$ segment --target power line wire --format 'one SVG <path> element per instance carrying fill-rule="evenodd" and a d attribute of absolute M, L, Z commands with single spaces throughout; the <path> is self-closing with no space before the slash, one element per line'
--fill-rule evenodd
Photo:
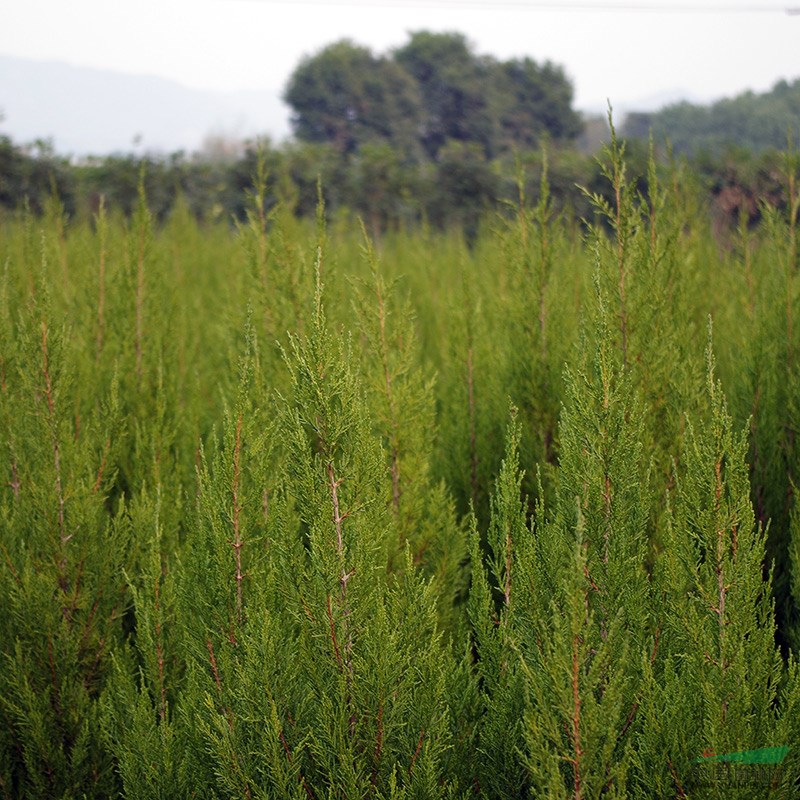
<path fill-rule="evenodd" d="M 689 14 L 781 14 L 800 17 L 800 6 L 740 4 L 687 3 L 673 4 L 665 2 L 606 2 L 596 3 L 567 0 L 560 2 L 543 0 L 331 0 L 238 0 L 246 2 L 257 2 L 277 5 L 346 6 L 416 8 L 481 8 L 486 9 L 509 8 L 535 11 L 574 12 L 638 12 Z"/>

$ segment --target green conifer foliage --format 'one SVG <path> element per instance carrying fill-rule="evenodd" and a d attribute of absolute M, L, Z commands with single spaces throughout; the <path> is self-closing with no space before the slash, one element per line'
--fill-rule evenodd
<path fill-rule="evenodd" d="M 5 425 L 4 455 L 11 477 L 2 502 L 0 593 L 3 611 L 0 632 L 4 645 L 0 676 L 1 778 L 6 795 L 18 797 L 107 796 L 115 791 L 116 783 L 111 755 L 101 740 L 99 729 L 99 699 L 108 676 L 112 654 L 122 641 L 122 619 L 126 604 L 122 571 L 129 553 L 128 529 L 107 515 L 104 498 L 114 481 L 115 465 L 107 462 L 109 442 L 120 436 L 117 394 L 113 391 L 88 420 L 73 415 L 71 376 L 75 357 L 68 327 L 55 322 L 47 284 L 43 278 L 36 287 L 36 296 L 11 330 L 4 325 L 4 341 L 12 340 L 17 362 L 6 363 L 2 391 L 2 418 Z"/>
<path fill-rule="evenodd" d="M 473 517 L 471 541 L 472 581 L 469 600 L 469 614 L 477 658 L 476 669 L 480 700 L 476 747 L 481 756 L 473 766 L 476 785 L 484 795 L 490 797 L 508 797 L 521 796 L 530 790 L 531 782 L 523 760 L 525 744 L 524 714 L 526 709 L 525 678 L 520 665 L 514 635 L 526 629 L 531 624 L 532 567 L 533 535 L 528 526 L 521 494 L 522 474 L 519 465 L 519 447 L 521 432 L 516 409 L 512 409 L 512 415 L 507 434 L 505 455 L 491 500 L 491 513 L 484 557 L 476 522 Z"/>
<path fill-rule="evenodd" d="M 667 202 L 651 142 L 646 175 L 631 175 L 626 161 L 625 143 L 619 140 L 609 111 L 611 139 L 599 164 L 611 197 L 598 193 L 589 194 L 598 221 L 590 229 L 588 244 L 599 262 L 602 286 L 608 297 L 611 330 L 623 363 L 646 408 L 643 445 L 653 461 L 655 490 L 661 492 L 672 480 L 672 464 L 680 457 L 684 412 L 696 407 L 701 388 L 688 367 L 703 354 L 694 347 L 699 330 L 694 309 L 698 297 L 690 256 L 679 247 L 682 221 L 680 210 Z"/>
<path fill-rule="evenodd" d="M 797 229 L 800 218 L 800 155 L 790 147 L 784 158 L 783 177 L 787 199 L 785 209 L 764 207 L 762 229 L 764 234 L 763 259 L 755 259 L 756 285 L 751 295 L 755 319 L 751 339 L 745 381 L 747 404 L 742 415 L 751 417 L 751 438 L 750 459 L 753 504 L 757 518 L 767 529 L 767 554 L 774 567 L 774 592 L 782 642 L 797 652 L 800 647 L 800 607 L 792 598 L 790 562 L 791 514 L 795 502 L 794 487 L 798 479 L 798 397 L 800 393 L 800 346 L 798 260 L 798 242 Z"/>
<path fill-rule="evenodd" d="M 376 431 L 382 440 L 391 490 L 387 502 L 400 540 L 391 546 L 397 551 L 392 560 L 402 567 L 406 542 L 410 545 L 414 563 L 422 564 L 432 577 L 440 598 L 439 609 L 443 624 L 451 629 L 457 624 L 455 600 L 463 590 L 461 566 L 466 556 L 466 537 L 456 517 L 454 505 L 443 482 L 435 484 L 431 472 L 436 436 L 434 394 L 434 380 L 421 368 L 413 316 L 408 303 L 399 304 L 397 283 L 387 284 L 382 274 L 377 254 L 363 226 L 364 254 L 371 271 L 371 280 L 356 286 L 355 302 L 364 355 L 364 381 Z"/>
<path fill-rule="evenodd" d="M 554 214 L 545 177 L 533 209 L 522 194 L 506 220 L 491 219 L 466 247 L 461 231 L 391 230 L 372 243 L 345 210 L 328 221 L 321 201 L 315 221 L 297 219 L 291 186 L 271 205 L 265 161 L 258 165 L 244 225 L 195 220 L 181 202 L 168 218 L 151 215 L 142 185 L 130 218 L 102 202 L 91 219 L 70 218 L 55 194 L 36 216 L 30 209 L 0 218 L 0 798 L 511 798 L 795 798 L 800 784 L 800 670 L 795 649 L 800 583 L 800 507 L 797 503 L 798 364 L 796 156 L 787 156 L 786 205 L 741 223 L 734 239 L 715 240 L 703 222 L 703 204 L 682 166 L 661 170 L 652 151 L 646 175 L 635 176 L 614 133 L 592 196 L 598 216 L 584 238 L 567 215 Z M 719 370 L 708 353 L 704 380 L 698 333 L 710 310 L 716 324 Z"/>
<path fill-rule="evenodd" d="M 289 366 L 292 377 L 294 405 L 286 409 L 287 479 L 306 537 L 308 556 L 302 573 L 294 573 L 293 607 L 308 610 L 300 618 L 297 646 L 303 655 L 301 670 L 308 694 L 294 716 L 308 733 L 306 782 L 313 786 L 327 786 L 330 796 L 353 797 L 376 791 L 388 793 L 392 781 L 416 794 L 440 792 L 441 758 L 449 743 L 449 726 L 444 698 L 445 666 L 436 626 L 436 605 L 433 592 L 407 563 L 396 583 L 386 573 L 395 536 L 390 509 L 386 508 L 387 484 L 383 453 L 371 430 L 371 420 L 342 338 L 334 336 L 326 323 L 319 289 L 311 331 L 306 337 L 293 338 Z"/>
<path fill-rule="evenodd" d="M 458 511 L 464 515 L 471 506 L 483 526 L 488 522 L 491 484 L 502 460 L 506 404 L 509 388 L 506 380 L 508 353 L 495 339 L 493 329 L 505 323 L 491 318 L 488 299 L 498 290 L 497 275 L 487 268 L 482 254 L 469 254 L 463 247 L 459 247 L 458 268 L 452 276 L 452 286 L 445 289 L 441 302 L 448 311 L 443 330 L 445 369 L 438 374 L 440 453 L 435 465 L 436 472 L 444 477 L 456 500 Z M 502 405 L 495 401 L 502 397 Z"/>
<path fill-rule="evenodd" d="M 504 464 L 496 485 L 488 537 L 491 585 L 483 574 L 476 537 L 473 541 L 473 587 L 470 605 L 486 712 L 480 723 L 479 742 L 487 754 L 486 782 L 496 781 L 488 796 L 511 796 L 529 786 L 534 793 L 577 798 L 624 795 L 642 683 L 642 661 L 654 631 L 648 607 L 650 591 L 645 566 L 649 504 L 641 447 L 642 415 L 615 347 L 602 292 L 598 291 L 598 343 L 588 371 L 566 372 L 567 402 L 560 422 L 561 462 L 555 514 L 547 521 L 541 504 L 536 515 L 535 538 L 528 526 L 520 496 L 521 476 L 518 465 L 519 430 L 512 424 Z"/>
<path fill-rule="evenodd" d="M 525 453 L 523 464 L 554 465 L 557 458 L 556 430 L 562 387 L 562 371 L 569 344 L 570 305 L 565 302 L 555 304 L 551 297 L 559 289 L 551 284 L 559 278 L 554 263 L 563 246 L 551 199 L 547 168 L 547 154 L 543 152 L 539 195 L 535 206 L 531 209 L 525 193 L 524 175 L 517 177 L 519 201 L 503 235 L 503 244 L 509 267 L 509 288 L 500 299 L 502 306 L 498 311 L 499 316 L 510 316 L 509 393 L 518 407 L 530 436 L 520 443 Z"/>
<path fill-rule="evenodd" d="M 534 788 L 552 795 L 578 798 L 624 795 L 642 686 L 642 660 L 653 645 L 654 628 L 650 610 L 650 586 L 645 566 L 650 505 L 641 442 L 643 426 L 642 411 L 614 343 L 603 293 L 598 290 L 598 333 L 595 353 L 586 371 L 566 372 L 567 399 L 560 422 L 561 460 L 555 516 L 537 530 L 534 577 L 537 599 L 537 618 L 524 643 L 529 710 L 526 716 L 527 759 Z"/>
<path fill-rule="evenodd" d="M 649 714 L 644 729 L 644 741 L 655 742 L 650 761 L 642 766 L 641 786 L 658 788 L 664 795 L 687 796 L 708 777 L 694 761 L 705 755 L 729 753 L 789 744 L 778 740 L 780 729 L 775 709 L 782 670 L 781 656 L 774 642 L 775 628 L 769 576 L 764 579 L 765 533 L 754 521 L 748 476 L 746 432 L 735 432 L 720 383 L 716 380 L 709 336 L 707 355 L 707 414 L 689 422 L 684 454 L 685 475 L 678 478 L 658 578 L 662 631 L 660 657 L 650 678 L 657 708 L 667 710 L 664 716 Z M 716 789 L 708 790 L 708 797 L 772 797 L 769 786 L 738 788 L 722 780 Z"/>
<path fill-rule="evenodd" d="M 285 369 L 278 342 L 282 340 L 287 331 L 302 330 L 307 310 L 313 303 L 313 292 L 306 286 L 312 282 L 308 280 L 306 263 L 314 259 L 307 257 L 299 228 L 298 220 L 294 217 L 291 197 L 286 196 L 289 190 L 281 187 L 278 201 L 272 206 L 268 193 L 268 182 L 278 177 L 269 175 L 265 151 L 260 147 L 256 157 L 256 171 L 247 194 L 246 223 L 237 223 L 238 240 L 246 262 L 237 290 L 230 295 L 231 311 L 235 314 L 243 296 L 251 299 L 255 310 L 255 329 L 262 344 L 264 381 L 284 384 L 286 380 Z M 324 205 L 320 204 L 320 213 L 324 215 Z"/>
<path fill-rule="evenodd" d="M 129 508 L 122 508 L 118 519 L 139 537 L 148 539 L 144 544 L 143 568 L 138 576 L 127 575 L 136 628 L 128 647 L 118 649 L 114 655 L 112 673 L 103 695 L 101 725 L 107 745 L 114 753 L 123 796 L 133 798 L 179 798 L 191 796 L 187 779 L 195 770 L 188 761 L 189 749 L 185 729 L 176 715 L 180 687 L 180 670 L 175 642 L 177 637 L 175 583 L 162 554 L 161 496 L 142 492 Z"/>
<path fill-rule="evenodd" d="M 292 402 L 279 398 L 279 421 L 266 432 L 277 442 L 278 456 L 271 455 L 270 442 L 259 442 L 258 426 L 243 418 L 252 412 L 248 360 L 243 361 L 240 397 L 227 422 L 217 456 L 201 470 L 196 530 L 192 531 L 186 568 L 176 582 L 180 593 L 174 625 L 185 642 L 186 673 L 177 677 L 181 692 L 175 710 L 157 723 L 160 734 L 137 729 L 137 718 L 128 721 L 142 752 L 152 752 L 155 741 L 189 792 L 226 797 L 446 797 L 457 784 L 458 772 L 452 761 L 448 689 L 455 669 L 438 629 L 437 590 L 412 563 L 410 550 L 394 575 L 387 568 L 397 557 L 398 528 L 387 502 L 391 484 L 347 340 L 327 324 L 319 287 L 308 333 L 292 335 L 286 357 Z M 265 512 L 258 502 L 270 468 L 280 470 L 278 485 Z M 144 682 L 150 698 L 159 696 L 153 672 Z M 134 752 L 120 737 L 122 763 Z M 184 747 L 184 762 L 175 761 L 174 741 Z"/>

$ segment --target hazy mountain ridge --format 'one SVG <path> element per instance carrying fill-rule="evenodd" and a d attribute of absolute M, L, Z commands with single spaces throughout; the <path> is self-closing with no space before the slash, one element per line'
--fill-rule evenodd
<path fill-rule="evenodd" d="M 221 92 L 194 89 L 164 78 L 83 67 L 52 61 L 38 61 L 0 55 L 0 132 L 21 145 L 40 139 L 52 141 L 56 153 L 80 157 L 116 153 L 163 154 L 182 150 L 190 153 L 201 149 L 209 135 L 233 141 L 266 134 L 277 142 L 290 135 L 289 108 L 280 97 L 280 91 Z M 678 151 L 690 152 L 702 147 L 714 150 L 731 141 L 757 149 L 786 144 L 787 114 L 796 116 L 800 101 L 800 82 L 781 81 L 767 93 L 746 92 L 734 97 L 707 102 L 684 89 L 667 89 L 632 102 L 612 100 L 615 118 L 626 135 L 647 137 L 651 126 L 657 137 L 668 137 Z M 582 139 L 593 151 L 605 135 L 589 126 Z M 605 108 L 581 109 L 590 123 L 598 116 L 605 119 Z"/>
<path fill-rule="evenodd" d="M 57 152 L 77 156 L 118 152 L 171 152 L 179 150 L 193 151 L 199 149 L 208 135 L 238 138 L 267 134 L 278 140 L 288 135 L 288 111 L 277 92 L 218 92 L 193 89 L 167 79 L 80 67 L 58 62 L 28 60 L 0 55 L 0 132 L 21 143 L 50 138 Z"/>

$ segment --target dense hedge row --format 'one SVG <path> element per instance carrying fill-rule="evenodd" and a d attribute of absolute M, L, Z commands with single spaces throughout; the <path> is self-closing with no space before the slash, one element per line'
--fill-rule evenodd
<path fill-rule="evenodd" d="M 795 503 L 800 352 L 797 260 L 798 164 L 785 159 L 786 211 L 769 211 L 755 230 L 744 219 L 729 249 L 718 247 L 688 176 L 648 167 L 648 198 L 639 195 L 615 140 L 603 159 L 604 191 L 586 195 L 602 220 L 587 231 L 554 209 L 546 176 L 531 207 L 523 198 L 511 214 L 484 218 L 470 249 L 456 233 L 391 232 L 375 240 L 346 217 L 300 221 L 288 206 L 265 204 L 262 172 L 240 227 L 198 222 L 183 204 L 156 226 L 143 191 L 130 219 L 101 204 L 93 220 L 71 222 L 55 201 L 40 219 L 25 211 L 2 222 L 0 297 L 0 797 L 334 798 L 469 797 L 793 797 L 800 777 L 800 682 L 795 659 L 800 643 L 800 522 Z"/>

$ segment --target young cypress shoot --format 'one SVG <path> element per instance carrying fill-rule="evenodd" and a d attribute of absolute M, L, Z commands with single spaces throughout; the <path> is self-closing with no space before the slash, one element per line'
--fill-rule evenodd
<path fill-rule="evenodd" d="M 221 440 L 213 443 L 213 453 L 209 459 L 201 446 L 197 508 L 189 534 L 184 569 L 179 576 L 179 608 L 187 675 L 180 712 L 188 728 L 187 745 L 193 770 L 191 789 L 204 793 L 222 789 L 245 796 L 252 789 L 238 748 L 247 741 L 242 729 L 251 710 L 246 706 L 240 715 L 237 702 L 246 650 L 243 640 L 248 624 L 251 605 L 260 608 L 260 594 L 269 588 L 264 573 L 264 533 L 266 525 L 263 499 L 266 486 L 262 468 L 269 460 L 269 452 L 261 449 L 256 459 L 252 452 L 261 446 L 258 430 L 263 421 L 251 398 L 255 369 L 255 339 L 249 319 L 245 330 L 245 350 L 239 362 L 238 390 L 233 408 L 225 412 Z"/>
<path fill-rule="evenodd" d="M 589 244 L 601 264 L 600 274 L 614 320 L 612 331 L 624 365 L 646 408 L 643 445 L 652 458 L 655 491 L 661 492 L 672 480 L 672 463 L 680 456 L 683 431 L 683 412 L 696 407 L 701 389 L 688 366 L 700 355 L 691 349 L 697 338 L 691 302 L 692 282 L 691 272 L 678 247 L 681 221 L 680 211 L 671 206 L 661 186 L 652 143 L 649 150 L 646 197 L 639 192 L 636 178 L 629 176 L 625 156 L 625 143 L 619 140 L 609 111 L 611 139 L 600 167 L 613 195 L 610 201 L 600 194 L 588 194 L 600 221 L 590 229 Z"/>
<path fill-rule="evenodd" d="M 557 454 L 556 436 L 563 364 L 570 343 L 569 320 L 564 312 L 552 299 L 556 255 L 560 246 L 561 226 L 555 216 L 550 193 L 547 154 L 543 151 L 539 196 L 535 206 L 530 209 L 525 192 L 524 174 L 517 177 L 519 197 L 513 218 L 509 219 L 503 242 L 510 273 L 508 291 L 499 297 L 503 306 L 498 313 L 500 319 L 508 318 L 509 342 L 509 393 L 517 405 L 526 429 L 531 433 L 521 444 L 524 451 L 523 464 L 555 465 Z M 551 318 L 554 312 L 560 316 L 556 318 L 557 327 Z M 533 485 L 525 487 L 530 492 Z"/>
<path fill-rule="evenodd" d="M 54 234 L 54 240 L 49 242 L 52 246 L 47 257 L 54 265 L 58 265 L 58 276 L 62 294 L 65 299 L 70 298 L 74 291 L 73 281 L 70 280 L 70 270 L 67 249 L 67 239 L 68 217 L 62 200 L 57 191 L 55 181 L 52 177 L 50 192 L 45 202 L 44 215 L 44 229 Z"/>
<path fill-rule="evenodd" d="M 436 605 L 433 591 L 407 562 L 397 583 L 385 575 L 395 530 L 384 500 L 388 495 L 383 453 L 371 430 L 372 424 L 345 344 L 326 324 L 319 287 L 311 330 L 306 337 L 292 337 L 289 367 L 292 376 L 294 405 L 285 410 L 285 439 L 287 443 L 287 485 L 307 534 L 307 563 L 294 565 L 292 605 L 299 621 L 297 670 L 308 695 L 293 713 L 301 737 L 306 738 L 304 777 L 314 794 L 323 791 L 334 797 L 375 796 L 389 792 L 392 782 L 418 796 L 439 796 L 446 789 L 441 761 L 451 738 L 445 699 L 446 661 L 436 628 Z"/>
<path fill-rule="evenodd" d="M 780 638 L 785 647 L 800 648 L 800 611 L 793 601 L 789 563 L 791 513 L 794 502 L 794 489 L 800 470 L 797 439 L 798 395 L 800 388 L 800 326 L 798 322 L 798 295 L 800 288 L 797 272 L 798 260 L 797 228 L 800 217 L 800 155 L 790 147 L 784 163 L 786 202 L 784 210 L 764 204 L 762 226 L 767 257 L 762 263 L 758 276 L 761 287 L 756 329 L 752 338 L 748 368 L 745 374 L 749 379 L 747 412 L 751 419 L 751 477 L 753 502 L 757 518 L 767 531 L 766 543 L 768 559 L 774 566 L 773 585 Z"/>
<path fill-rule="evenodd" d="M 386 284 L 377 255 L 362 223 L 364 255 L 371 272 L 371 281 L 356 285 L 355 304 L 364 350 L 364 384 L 376 431 L 383 443 L 391 489 L 387 502 L 399 537 L 392 560 L 397 568 L 404 563 L 406 542 L 410 545 L 414 563 L 422 564 L 433 579 L 441 600 L 439 607 L 443 622 L 449 629 L 456 624 L 454 603 L 463 586 L 461 567 L 466 555 L 466 538 L 456 518 L 454 506 L 443 483 L 434 484 L 431 474 L 435 435 L 434 381 L 420 366 L 414 321 L 408 302 L 398 308 L 396 284 Z"/>
<path fill-rule="evenodd" d="M 102 699 L 102 726 L 109 749 L 113 752 L 124 798 L 187 798 L 191 796 L 189 781 L 195 772 L 187 757 L 189 753 L 183 726 L 176 719 L 175 709 L 179 695 L 179 668 L 174 640 L 176 636 L 175 611 L 175 582 L 163 561 L 161 537 L 161 498 L 158 492 L 155 497 L 143 490 L 128 508 L 122 508 L 116 519 L 118 524 L 149 538 L 145 545 L 140 574 L 127 576 L 135 623 L 131 646 L 117 649 L 113 656 L 113 669 Z"/>
<path fill-rule="evenodd" d="M 598 325 L 596 350 L 586 369 L 566 372 L 567 401 L 560 422 L 561 462 L 554 519 L 539 526 L 531 580 L 537 606 L 534 625 L 519 632 L 529 703 L 526 719 L 526 758 L 534 791 L 556 797 L 585 798 L 625 794 L 642 688 L 643 656 L 652 650 L 654 633 L 649 579 L 645 571 L 650 504 L 641 443 L 643 427 L 642 411 L 616 346 L 604 295 L 598 286 Z"/>
<path fill-rule="evenodd" d="M 689 422 L 683 458 L 686 473 L 678 479 L 658 578 L 662 624 L 662 663 L 654 678 L 657 704 L 670 710 L 664 719 L 650 714 L 642 737 L 654 743 L 651 762 L 642 765 L 641 785 L 656 785 L 678 796 L 688 796 L 696 788 L 710 797 L 772 797 L 770 786 L 750 785 L 743 789 L 732 777 L 707 788 L 711 766 L 702 758 L 789 744 L 776 739 L 780 732 L 775 708 L 782 669 L 781 657 L 774 640 L 775 628 L 769 576 L 764 579 L 765 535 L 754 519 L 748 477 L 746 431 L 735 432 L 720 383 L 716 380 L 709 333 L 707 352 L 707 415 Z"/>
<path fill-rule="evenodd" d="M 47 284 L 42 280 L 36 291 L 36 299 L 21 316 L 14 338 L 18 358 L 14 374 L 6 374 L 3 390 L 3 420 L 16 435 L 8 437 L 11 474 L 10 492 L 2 506 L 2 560 L 0 596 L 3 600 L 3 668 L 0 672 L 0 712 L 4 752 L 0 760 L 8 795 L 19 797 L 79 796 L 108 797 L 117 787 L 110 756 L 99 732 L 99 700 L 110 669 L 110 656 L 121 641 L 125 594 L 122 574 L 130 548 L 126 530 L 110 521 L 104 500 L 114 480 L 114 465 L 106 462 L 107 442 L 120 434 L 116 398 L 113 393 L 93 417 L 79 423 L 73 415 L 71 375 L 73 368 L 68 329 L 55 323 Z"/>
<path fill-rule="evenodd" d="M 439 452 L 435 468 L 437 474 L 442 475 L 455 498 L 459 512 L 464 515 L 471 506 L 481 525 L 488 523 L 491 483 L 502 459 L 502 445 L 505 426 L 505 405 L 494 402 L 494 398 L 507 398 L 505 351 L 497 346 L 498 337 L 487 314 L 486 298 L 494 291 L 494 287 L 481 285 L 483 281 L 490 283 L 488 276 L 482 274 L 479 260 L 462 249 L 460 256 L 460 269 L 454 279 L 460 282 L 460 291 L 452 291 L 443 305 L 447 306 L 450 323 L 445 335 L 446 356 L 444 365 L 437 377 L 439 404 Z"/>
<path fill-rule="evenodd" d="M 281 398 L 278 428 L 270 432 L 280 450 L 281 478 L 265 512 L 254 503 L 267 476 L 265 450 L 246 446 L 256 435 L 240 409 L 250 407 L 241 397 L 227 423 L 220 455 L 202 473 L 198 519 L 181 588 L 180 614 L 186 630 L 188 667 L 179 714 L 185 725 L 193 792 L 248 797 L 332 797 L 445 796 L 455 773 L 445 774 L 451 731 L 447 707 L 448 652 L 438 634 L 435 591 L 408 560 L 393 578 L 386 576 L 391 544 L 396 548 L 397 532 L 385 500 L 390 496 L 381 447 L 374 435 L 359 379 L 343 337 L 327 325 L 319 285 L 309 331 L 292 336 L 286 358 L 291 402 Z M 254 475 L 245 483 L 245 457 Z"/>
<path fill-rule="evenodd" d="M 525 677 L 519 663 L 515 639 L 531 623 L 532 567 L 533 538 L 527 523 L 521 493 L 523 474 L 519 466 L 520 426 L 514 408 L 507 433 L 505 454 L 491 499 L 489 530 L 486 539 L 486 560 L 474 522 L 471 539 L 472 581 L 468 606 L 476 658 L 476 674 L 480 691 L 480 716 L 478 722 L 476 748 L 480 755 L 473 767 L 476 785 L 486 797 L 519 797 L 530 792 L 531 782 L 524 760 L 525 740 L 524 716 L 526 708 Z"/>

